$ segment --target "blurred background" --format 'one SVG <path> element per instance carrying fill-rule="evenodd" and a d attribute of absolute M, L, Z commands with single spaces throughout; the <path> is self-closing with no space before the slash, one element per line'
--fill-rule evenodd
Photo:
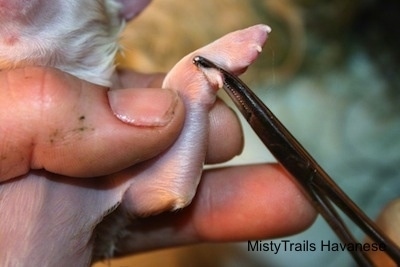
<path fill-rule="evenodd" d="M 400 2 L 396 0 L 291 0 L 190 0 L 153 0 L 152 4 L 136 19 L 128 24 L 122 40 L 125 55 L 119 58 L 120 66 L 133 68 L 142 72 L 166 72 L 183 56 L 231 31 L 260 23 L 272 26 L 272 32 L 260 58 L 243 77 L 277 116 L 354 201 L 372 218 L 376 218 L 382 208 L 390 201 L 400 196 L 400 87 L 400 67 Z M 347 252 L 288 252 L 275 254 L 271 252 L 248 252 L 246 243 L 208 244 L 158 251 L 96 265 L 101 266 L 194 266 L 234 267 L 239 266 L 257 267 L 262 266 L 292 266 L 293 262 L 298 266 L 356 266 Z M 244 154 L 227 164 L 239 164 L 272 161 L 271 157 L 259 143 L 250 130 L 245 127 L 246 142 Z M 305 240 L 317 243 L 321 240 L 339 241 L 324 221 L 320 217 L 310 229 L 300 234 L 282 239 L 301 243 Z M 363 234 L 355 229 L 355 235 L 362 241 Z"/>

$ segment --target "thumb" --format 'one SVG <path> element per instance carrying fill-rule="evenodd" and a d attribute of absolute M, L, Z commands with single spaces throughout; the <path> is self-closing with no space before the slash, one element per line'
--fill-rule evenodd
<path fill-rule="evenodd" d="M 163 89 L 128 89 L 109 91 L 105 88 L 88 83 L 54 69 L 36 68 L 27 68 L 0 72 L 0 130 L 1 134 L 0 145 L 0 182 L 26 173 L 31 169 L 44 169 L 53 173 L 76 177 L 89 177 L 109 174 L 123 169 L 159 154 L 172 144 L 179 134 L 184 121 L 184 108 L 180 99 L 174 91 Z"/>

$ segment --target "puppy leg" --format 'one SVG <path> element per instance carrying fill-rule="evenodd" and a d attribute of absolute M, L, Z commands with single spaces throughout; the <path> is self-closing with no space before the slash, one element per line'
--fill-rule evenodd
<path fill-rule="evenodd" d="M 243 30 L 233 32 L 202 48 L 188 55 L 175 65 L 165 79 L 163 87 L 176 89 L 184 101 L 186 112 L 186 120 L 181 134 L 172 147 L 162 155 L 144 164 L 142 171 L 134 178 L 124 196 L 123 204 L 131 214 L 142 216 L 158 213 L 167 210 L 174 210 L 182 208 L 188 205 L 195 194 L 201 175 L 207 147 L 209 123 L 208 113 L 216 98 L 217 91 L 221 85 L 222 77 L 215 75 L 214 79 L 206 78 L 202 72 L 192 63 L 193 58 L 198 55 L 204 56 L 231 71 L 238 74 L 243 72 L 258 56 L 270 30 L 269 26 L 261 25 L 256 25 Z"/>

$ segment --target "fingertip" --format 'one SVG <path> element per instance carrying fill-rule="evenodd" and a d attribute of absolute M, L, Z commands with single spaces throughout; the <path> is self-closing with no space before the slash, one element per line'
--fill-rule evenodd
<path fill-rule="evenodd" d="M 117 71 L 119 80 L 122 86 L 122 88 L 161 88 L 164 79 L 166 74 L 164 73 L 150 73 L 152 74 L 139 73 L 129 69 L 118 69 Z"/>
<path fill-rule="evenodd" d="M 209 141 L 206 158 L 206 163 L 211 164 L 219 163 L 227 161 L 238 155 L 242 152 L 244 144 L 244 139 L 242 127 L 237 114 L 222 101 L 218 98 L 210 113 L 210 124 Z"/>
<path fill-rule="evenodd" d="M 263 165 L 238 166 L 230 168 L 208 171 L 200 186 L 198 196 L 194 203 L 192 214 L 194 231 L 200 239 L 208 241 L 235 241 L 273 238 L 297 233 L 309 227 L 314 221 L 316 217 L 316 212 L 290 176 L 279 166 L 275 164 L 261 164 Z"/>
<path fill-rule="evenodd" d="M 108 91 L 108 95 L 111 109 L 112 109 L 115 116 L 123 122 L 134 126 L 147 127 L 158 127 L 167 125 L 172 119 L 178 104 L 179 98 L 175 91 L 166 89 L 147 88 L 145 89 L 126 89 L 112 90 Z"/>

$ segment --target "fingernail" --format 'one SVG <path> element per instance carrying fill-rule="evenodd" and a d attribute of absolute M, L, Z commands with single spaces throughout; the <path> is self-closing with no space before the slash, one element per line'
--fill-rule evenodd
<path fill-rule="evenodd" d="M 174 111 L 178 101 L 178 97 L 176 92 L 168 89 L 153 89 L 150 88 L 146 89 L 126 89 L 110 90 L 108 93 L 109 100 L 111 108 L 116 116 L 123 122 L 137 126 L 164 126 L 168 124 L 173 117 Z"/>

